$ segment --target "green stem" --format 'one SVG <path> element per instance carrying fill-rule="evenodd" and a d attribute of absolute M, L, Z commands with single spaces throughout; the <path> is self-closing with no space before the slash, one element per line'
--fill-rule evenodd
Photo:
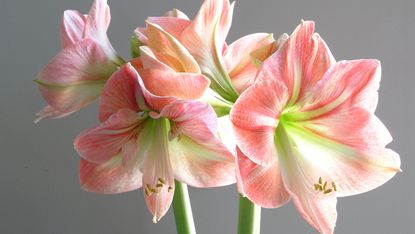
<path fill-rule="evenodd" d="M 179 234 L 196 234 L 195 226 L 194 224 L 190 201 L 187 188 L 187 185 L 178 181 L 175 181 L 175 189 L 173 201 L 173 207 L 176 224 L 177 232 Z"/>
<path fill-rule="evenodd" d="M 247 198 L 240 195 L 239 204 L 238 230 L 237 234 L 259 234 L 260 232 L 261 207 L 254 204 L 248 199 Z"/>

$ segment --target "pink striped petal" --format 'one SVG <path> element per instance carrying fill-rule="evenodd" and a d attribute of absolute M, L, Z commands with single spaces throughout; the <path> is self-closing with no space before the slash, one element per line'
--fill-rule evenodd
<path fill-rule="evenodd" d="M 379 86 L 381 70 L 379 61 L 375 60 L 355 60 L 351 61 L 341 61 L 332 66 L 326 73 L 322 79 L 316 84 L 315 88 L 310 90 L 308 97 L 305 101 L 307 105 L 303 108 L 303 112 L 307 112 L 304 117 L 307 118 L 314 118 L 330 112 L 335 112 L 340 111 L 344 108 L 348 108 L 351 106 L 361 107 L 366 109 L 371 113 L 373 113 L 377 104 L 378 95 L 377 91 Z"/>
<path fill-rule="evenodd" d="M 168 16 L 160 17 L 151 17 L 147 18 L 147 21 L 151 23 L 159 26 L 166 32 L 174 37 L 174 38 L 179 39 L 181 35 L 185 28 L 187 28 L 190 24 L 192 22 L 187 19 L 181 17 L 183 13 L 178 13 L 180 17 L 172 17 Z"/>
<path fill-rule="evenodd" d="M 224 61 L 226 65 L 228 71 L 236 90 L 241 93 L 254 82 L 255 76 L 258 70 L 255 61 L 258 58 L 269 57 L 277 49 L 277 45 L 274 39 L 271 34 L 263 33 L 255 33 L 243 37 L 234 42 L 228 46 L 224 53 Z"/>
<path fill-rule="evenodd" d="M 131 110 L 135 112 L 140 112 L 140 108 L 138 104 L 138 100 L 141 99 L 141 103 L 145 103 L 143 98 L 138 84 L 137 73 L 131 70 L 129 66 L 122 66 L 119 70 L 115 72 L 107 82 L 103 90 L 102 95 L 100 106 L 100 121 L 102 122 L 108 119 L 111 115 L 115 114 L 118 110 L 123 109 L 127 109 Z"/>
<path fill-rule="evenodd" d="M 139 73 L 147 90 L 151 92 L 152 94 L 160 96 L 170 96 L 175 97 L 181 99 L 197 99 L 201 97 L 208 88 L 210 83 L 209 79 L 204 76 L 200 74 L 182 73 L 177 73 L 172 71 L 168 71 L 148 69 L 141 69 Z"/>
<path fill-rule="evenodd" d="M 107 0 L 95 0 L 88 14 L 84 35 L 87 38 L 93 38 L 99 40 L 97 41 L 106 42 L 107 38 L 106 33 L 111 19 L 109 6 L 107 4 Z"/>
<path fill-rule="evenodd" d="M 121 193 L 131 191 L 142 187 L 142 174 L 139 169 L 139 164 L 131 163 L 127 168 L 122 162 L 122 155 L 116 155 L 105 162 L 101 164 L 92 163 L 84 159 L 81 159 L 80 164 L 80 184 L 83 189 L 89 192 L 108 194 Z"/>
<path fill-rule="evenodd" d="M 137 132 L 140 125 L 145 119 L 134 111 L 126 109 L 120 109 L 117 113 L 113 114 L 109 119 L 98 126 L 98 127 L 87 130 L 79 135 L 74 142 L 74 147 L 80 156 L 91 162 L 98 163 L 102 163 L 109 160 L 110 158 L 119 153 L 125 144 L 131 140 L 136 138 Z"/>
<path fill-rule="evenodd" d="M 287 85 L 290 96 L 290 104 L 294 103 L 305 95 L 305 92 L 323 77 L 323 75 L 327 70 L 335 61 L 328 48 L 319 35 L 314 33 L 314 22 L 310 21 L 306 21 L 297 27 L 293 33 L 289 38 L 282 46 L 279 50 L 264 62 L 258 74 L 257 79 L 276 79 Z"/>
<path fill-rule="evenodd" d="M 142 68 L 149 69 L 162 70 L 169 71 L 173 71 L 175 70 L 158 59 L 158 57 L 154 51 L 152 51 L 149 47 L 145 46 L 141 46 L 140 49 L 140 58 L 142 62 Z"/>
<path fill-rule="evenodd" d="M 158 25 L 147 22 L 148 45 L 156 54 L 158 59 L 164 63 L 168 65 L 176 71 L 179 72 L 200 73 L 200 68 L 196 61 L 185 47 L 182 46 L 178 40 L 168 33 Z"/>
<path fill-rule="evenodd" d="M 276 208 L 285 204 L 289 201 L 290 197 L 289 193 L 286 190 L 283 183 L 277 157 L 275 157 L 273 163 L 268 166 L 262 166 L 254 163 L 237 148 L 237 159 L 240 184 L 243 194 L 256 204 L 266 208 Z"/>
<path fill-rule="evenodd" d="M 165 119 L 157 119 L 155 123 L 154 128 L 149 137 L 152 140 L 146 153 L 145 160 L 143 166 L 143 180 L 145 199 L 149 210 L 153 215 L 153 222 L 157 222 L 165 215 L 169 208 L 173 198 L 174 192 L 174 177 L 171 160 L 169 154 L 168 123 Z"/>
<path fill-rule="evenodd" d="M 63 19 L 62 21 L 60 34 L 61 36 L 61 43 L 63 48 L 67 47 L 76 43 L 84 39 L 83 37 L 83 33 L 87 16 L 82 14 L 79 12 L 75 10 L 66 10 L 63 15 Z"/>
<path fill-rule="evenodd" d="M 101 91 L 106 81 L 112 72 L 116 70 L 116 66 L 105 54 L 101 47 L 88 38 L 74 45 L 67 47 L 54 57 L 46 67 L 38 74 L 36 82 L 39 84 L 39 88 L 43 96 L 49 105 L 48 111 L 43 110 L 38 115 L 40 119 L 46 117 L 51 118 L 55 118 L 64 116 L 74 112 L 84 107 L 99 97 Z"/>
<path fill-rule="evenodd" d="M 265 80 L 256 83 L 246 90 L 238 99 L 232 108 L 230 116 L 233 124 L 238 147 L 247 157 L 256 163 L 262 165 L 269 165 L 273 162 L 273 158 L 277 156 L 274 140 L 275 130 L 278 124 L 281 112 L 287 101 L 288 97 L 286 88 L 280 84 L 277 80 Z"/>
<path fill-rule="evenodd" d="M 197 187 L 213 187 L 227 185 L 235 182 L 235 171 L 234 158 L 225 145 L 223 145 L 216 135 L 217 129 L 217 123 L 216 116 L 212 108 L 206 103 L 191 101 L 177 101 L 165 107 L 161 112 L 161 116 L 167 118 L 172 122 L 171 131 L 170 154 L 172 158 L 172 164 L 174 169 L 175 177 L 189 185 Z"/>

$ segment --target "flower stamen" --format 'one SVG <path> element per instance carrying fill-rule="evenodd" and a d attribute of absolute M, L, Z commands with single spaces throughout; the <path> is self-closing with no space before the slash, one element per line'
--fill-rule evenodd
<path fill-rule="evenodd" d="M 319 177 L 318 182 L 319 183 L 314 184 L 314 187 L 315 191 L 319 192 L 323 192 L 323 194 L 328 194 L 334 191 L 337 191 L 337 187 L 334 181 L 331 182 L 331 186 L 330 188 L 328 187 L 329 185 L 328 181 L 325 181 L 323 184 L 323 181 L 321 177 Z"/>

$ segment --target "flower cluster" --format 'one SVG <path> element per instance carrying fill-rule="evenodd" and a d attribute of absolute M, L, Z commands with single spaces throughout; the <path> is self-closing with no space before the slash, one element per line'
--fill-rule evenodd
<path fill-rule="evenodd" d="M 95 0 L 87 16 L 71 9 L 65 11 L 61 28 L 62 49 L 38 75 L 36 82 L 48 105 L 37 114 L 37 121 L 43 118 L 61 118 L 79 110 L 100 97 L 99 125 L 83 132 L 75 139 L 74 146 L 80 157 L 80 183 L 85 190 L 100 193 L 120 193 L 142 188 L 149 208 L 156 222 L 165 215 L 172 201 L 176 180 L 195 187 L 215 187 L 237 183 L 239 191 L 257 205 L 269 208 L 278 208 L 292 199 L 302 217 L 320 233 L 333 233 L 337 215 L 336 208 L 337 197 L 359 194 L 380 186 L 394 176 L 400 169 L 400 157 L 386 146 L 392 139 L 387 129 L 374 114 L 377 103 L 380 78 L 380 62 L 376 60 L 336 61 L 324 41 L 314 30 L 314 21 L 303 21 L 290 35 L 284 34 L 277 39 L 268 33 L 256 33 L 245 36 L 230 44 L 225 43 L 231 25 L 234 5 L 227 0 L 205 0 L 195 18 L 191 20 L 182 12 L 175 9 L 162 16 L 147 18 L 144 27 L 137 28 L 131 41 L 132 59 L 122 59 L 112 47 L 106 34 L 110 21 L 110 12 L 106 0 Z"/>

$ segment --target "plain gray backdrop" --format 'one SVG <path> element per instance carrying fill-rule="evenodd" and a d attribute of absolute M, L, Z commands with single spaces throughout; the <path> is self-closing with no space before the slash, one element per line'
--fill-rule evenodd
<path fill-rule="evenodd" d="M 172 209 L 158 224 L 154 224 L 145 204 L 141 190 L 118 195 L 97 195 L 81 191 L 78 182 L 78 157 L 72 146 L 73 138 L 83 130 L 97 124 L 97 104 L 63 119 L 41 121 L 38 125 L 33 124 L 34 114 L 45 105 L 32 80 L 40 69 L 60 50 L 59 29 L 62 14 L 65 9 L 77 9 L 86 14 L 93 0 L 0 0 L 0 68 L 1 75 L 0 98 L 0 233 L 72 234 L 147 233 L 176 233 Z M 285 32 L 290 33 L 302 19 L 316 21 L 316 29 L 326 41 L 337 60 L 365 58 L 375 58 L 381 60 L 383 73 L 377 114 L 389 129 L 395 139 L 389 146 L 401 154 L 403 172 L 381 187 L 366 194 L 339 199 L 336 233 L 341 234 L 355 233 L 415 234 L 414 141 L 415 59 L 415 0 L 370 0 L 352 1 L 341 0 L 237 0 L 233 24 L 228 42 L 250 33 L 259 32 L 271 32 L 278 36 Z M 173 8 L 178 8 L 193 17 L 202 2 L 197 0 L 110 0 L 112 19 L 108 34 L 113 46 L 127 59 L 129 55 L 129 38 L 136 27 L 144 25 L 146 17 L 160 15 Z M 197 229 L 199 234 L 231 234 L 236 232 L 237 206 L 237 193 L 234 185 L 222 188 L 208 189 L 189 189 Z M 262 209 L 262 233 L 297 234 L 316 232 L 303 221 L 291 203 L 279 209 Z"/>

